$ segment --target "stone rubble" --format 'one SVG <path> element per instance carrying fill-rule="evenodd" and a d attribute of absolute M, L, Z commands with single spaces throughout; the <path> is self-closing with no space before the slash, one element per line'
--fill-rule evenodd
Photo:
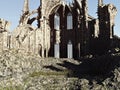
<path fill-rule="evenodd" d="M 106 90 L 104 89 L 113 90 L 119 90 L 120 88 L 120 67 L 116 67 L 116 68 L 113 72 L 114 76 L 107 77 L 107 78 L 101 81 L 99 81 L 99 75 L 97 78 L 97 76 L 92 79 L 90 79 L 94 77 L 89 76 L 84 76 L 84 78 L 75 77 L 63 75 L 56 74 L 56 76 L 48 73 L 55 72 L 52 74 L 57 73 L 60 71 L 56 71 L 49 68 L 44 68 L 44 66 L 53 66 L 62 70 L 67 70 L 67 68 L 65 67 L 59 66 L 58 63 L 61 64 L 59 63 L 63 64 L 64 61 L 70 62 L 76 65 L 78 65 L 82 63 L 79 61 L 74 60 L 70 59 L 64 59 L 46 58 L 44 59 L 37 56 L 27 55 L 25 55 L 14 50 L 12 51 L 5 51 L 2 53 L 0 53 L 0 89 L 2 88 L 12 87 L 10 86 L 15 87 L 19 86 L 22 87 L 20 90 L 54 90 L 52 89 L 61 90 L 79 90 L 77 89 L 86 90 Z M 34 74 L 36 75 L 31 76 L 32 72 L 33 73 L 36 72 L 40 72 L 44 74 L 38 75 Z M 16 88 L 15 90 L 17 90 Z M 44 72 L 46 73 L 43 73 Z"/>

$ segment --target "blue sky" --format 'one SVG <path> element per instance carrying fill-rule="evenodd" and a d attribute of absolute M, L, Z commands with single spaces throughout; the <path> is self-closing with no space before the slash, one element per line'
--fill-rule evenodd
<path fill-rule="evenodd" d="M 12 31 L 15 27 L 17 27 L 20 17 L 21 13 L 22 15 L 23 4 L 24 0 L 2 0 L 0 3 L 0 18 L 4 18 L 6 20 L 10 21 L 12 23 L 11 28 Z M 120 0 L 103 0 L 105 4 L 112 3 L 116 6 L 118 11 L 117 15 L 115 19 L 115 29 L 114 31 L 116 35 L 120 36 L 120 28 L 119 30 L 120 22 Z M 89 14 L 92 16 L 97 18 L 97 4 L 98 0 L 88 0 L 88 6 Z M 30 2 L 30 9 L 32 10 L 36 9 L 39 5 L 40 0 L 29 0 Z"/>
<path fill-rule="evenodd" d="M 114 34 L 120 36 L 120 0 L 103 0 L 104 4 L 108 4 L 111 3 L 115 5 L 117 9 L 117 14 L 115 20 Z M 98 0 L 88 0 L 88 4 L 89 14 L 92 16 L 97 18 L 97 6 Z"/>

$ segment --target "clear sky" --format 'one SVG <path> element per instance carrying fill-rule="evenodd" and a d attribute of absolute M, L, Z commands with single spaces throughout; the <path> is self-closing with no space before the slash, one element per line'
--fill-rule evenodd
<path fill-rule="evenodd" d="M 1 0 L 0 5 L 0 18 L 4 18 L 6 20 L 10 21 L 12 23 L 11 28 L 12 31 L 15 27 L 17 27 L 20 17 L 21 13 L 22 15 L 23 4 L 24 0 Z M 115 34 L 120 36 L 120 28 L 119 30 L 120 22 L 120 0 L 103 0 L 105 4 L 112 3 L 116 6 L 118 11 L 115 21 Z M 98 0 L 88 0 L 88 6 L 89 14 L 94 17 L 97 18 L 97 6 Z M 30 2 L 30 9 L 33 10 L 37 8 L 38 8 L 40 0 L 29 0 Z"/>
<path fill-rule="evenodd" d="M 111 3 L 115 5 L 117 9 L 117 15 L 115 19 L 115 23 L 114 34 L 120 36 L 120 0 L 103 0 L 104 4 L 108 4 Z M 89 14 L 92 16 L 97 18 L 97 7 L 98 3 L 97 5 L 98 1 L 99 0 L 88 0 L 88 4 Z"/>

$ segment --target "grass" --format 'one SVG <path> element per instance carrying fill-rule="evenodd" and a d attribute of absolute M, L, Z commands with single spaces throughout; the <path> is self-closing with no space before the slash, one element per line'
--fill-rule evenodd
<path fill-rule="evenodd" d="M 25 89 L 21 86 L 11 86 L 7 87 L 0 87 L 0 90 L 23 90 Z"/>
<path fill-rule="evenodd" d="M 41 71 L 37 72 L 34 72 L 28 75 L 31 77 L 38 77 L 42 75 L 45 76 L 63 76 L 61 75 L 65 76 L 69 76 L 67 75 L 71 72 L 67 70 L 63 70 L 65 71 L 55 72 L 45 72 Z"/>
<path fill-rule="evenodd" d="M 8 86 L 4 86 L 0 85 L 0 90 L 24 90 L 24 86 L 22 85 L 15 85 L 14 86 L 13 81 L 9 80 L 8 82 L 9 82 Z"/>

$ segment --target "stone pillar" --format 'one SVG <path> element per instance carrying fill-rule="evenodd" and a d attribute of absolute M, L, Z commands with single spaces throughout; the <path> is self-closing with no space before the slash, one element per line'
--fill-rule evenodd
<path fill-rule="evenodd" d="M 3 35 L 4 34 L 0 33 L 0 49 L 1 53 L 3 49 Z"/>
<path fill-rule="evenodd" d="M 6 32 L 3 32 L 3 50 L 7 50 L 8 49 L 7 44 L 8 46 L 8 41 L 7 43 L 8 39 L 8 32 L 4 31 Z"/>
<path fill-rule="evenodd" d="M 82 48 L 83 46 L 84 55 L 87 55 L 89 51 L 89 47 L 88 49 L 89 45 L 89 36 L 88 23 L 88 0 L 84 0 L 82 1 L 83 11 L 83 19 L 82 24 L 83 22 L 82 26 L 83 24 L 82 28 L 83 26 L 83 41 L 82 44 L 83 42 Z"/>
<path fill-rule="evenodd" d="M 78 58 L 82 57 L 81 56 L 81 48 L 80 50 L 81 46 L 80 48 L 80 43 L 78 43 Z"/>
<path fill-rule="evenodd" d="M 42 56 L 44 59 L 45 52 L 44 54 L 45 46 L 45 24 L 43 16 L 42 17 L 41 24 L 41 28 L 43 32 L 43 36 L 42 49 Z"/>
<path fill-rule="evenodd" d="M 103 0 L 98 0 L 98 6 L 102 6 L 103 4 Z"/>
<path fill-rule="evenodd" d="M 23 13 L 25 13 L 29 12 L 29 0 L 24 0 Z"/>
<path fill-rule="evenodd" d="M 56 35 L 56 43 L 59 44 L 60 42 L 60 30 L 57 30 L 55 31 Z"/>
<path fill-rule="evenodd" d="M 45 16 L 44 21 L 44 32 L 45 32 L 44 36 L 45 34 L 44 39 L 45 37 L 44 41 L 45 45 L 44 44 L 45 48 L 44 47 L 45 50 L 45 57 L 48 57 L 48 53 L 47 44 L 48 40 L 47 39 L 48 32 L 47 31 L 47 18 Z"/>
<path fill-rule="evenodd" d="M 56 30 L 55 33 L 56 37 L 55 38 L 54 49 L 54 54 L 55 52 L 54 56 L 57 58 L 60 58 L 60 30 Z M 57 52 L 56 53 L 56 51 L 57 51 Z"/>
<path fill-rule="evenodd" d="M 44 47 L 42 47 L 42 58 L 44 58 Z"/>

